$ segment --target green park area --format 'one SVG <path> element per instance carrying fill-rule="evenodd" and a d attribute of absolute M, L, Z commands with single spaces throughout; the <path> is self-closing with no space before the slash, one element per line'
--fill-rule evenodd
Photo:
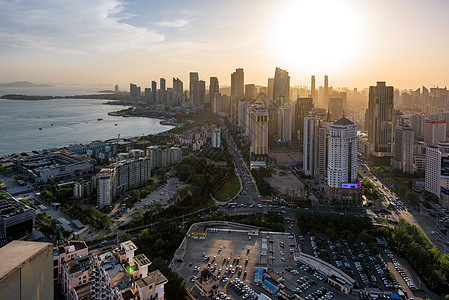
<path fill-rule="evenodd" d="M 240 188 L 240 183 L 238 177 L 234 175 L 232 175 L 217 191 L 214 195 L 214 196 L 218 201 L 222 202 L 226 201 L 230 199 L 236 195 Z"/>

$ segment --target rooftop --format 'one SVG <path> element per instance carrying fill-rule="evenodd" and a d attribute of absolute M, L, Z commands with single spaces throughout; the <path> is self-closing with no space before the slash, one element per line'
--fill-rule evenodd
<path fill-rule="evenodd" d="M 164 284 L 169 281 L 167 279 L 159 270 L 152 271 L 154 272 L 149 273 L 147 277 L 137 280 L 136 283 L 140 288 L 142 288 L 146 286 L 154 284 L 157 285 Z"/>
<path fill-rule="evenodd" d="M 151 265 L 151 262 L 144 254 L 140 254 L 134 257 L 134 261 L 139 267 L 142 266 L 147 265 Z"/>
<path fill-rule="evenodd" d="M 86 257 L 82 257 L 72 260 L 71 260 L 65 263 L 67 267 L 69 274 L 74 274 L 81 271 L 85 271 L 89 269 L 91 264 L 91 257 L 89 256 L 84 256 Z"/>
<path fill-rule="evenodd" d="M 125 250 L 126 252 L 131 251 L 133 251 L 137 250 L 137 246 L 130 240 L 129 241 L 123 242 L 120 244 L 121 248 Z"/>
<path fill-rule="evenodd" d="M 50 243 L 35 242 L 27 241 L 17 241 L 15 240 L 1 248 L 0 249 L 0 264 L 3 268 L 0 268 L 0 282 L 2 281 L 19 268 L 27 262 L 31 260 L 41 253 L 45 251 L 49 248 L 52 249 L 53 245 Z"/>
<path fill-rule="evenodd" d="M 341 118 L 334 123 L 332 124 L 335 125 L 353 125 L 354 123 L 348 119 L 344 117 Z"/>
<path fill-rule="evenodd" d="M 32 208 L 19 201 L 12 196 L 8 193 L 2 192 L 0 192 L 0 216 L 7 218 L 29 211 L 33 210 Z"/>

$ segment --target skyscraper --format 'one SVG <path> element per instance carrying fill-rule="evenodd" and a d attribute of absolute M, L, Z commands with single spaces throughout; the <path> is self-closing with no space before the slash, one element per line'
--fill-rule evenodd
<path fill-rule="evenodd" d="M 430 146 L 426 148 L 426 155 L 425 178 L 425 190 L 430 193 L 434 195 L 438 198 L 445 209 L 449 209 L 449 142 L 440 142 L 434 146 Z"/>
<path fill-rule="evenodd" d="M 174 101 L 173 105 L 177 106 L 181 106 L 184 99 L 183 82 L 178 78 L 174 78 L 173 76 L 173 93 Z"/>
<path fill-rule="evenodd" d="M 219 82 L 217 77 L 210 77 L 209 91 L 208 100 L 208 106 L 213 106 L 213 101 L 216 93 L 219 93 Z"/>
<path fill-rule="evenodd" d="M 279 113 L 278 128 L 279 136 L 279 140 L 282 142 L 290 142 L 292 139 L 293 114 L 293 107 L 288 104 L 286 104 L 280 108 Z"/>
<path fill-rule="evenodd" d="M 311 89 L 309 97 L 313 99 L 313 102 L 317 101 L 316 100 L 316 86 L 315 75 L 312 75 L 311 78 Z"/>
<path fill-rule="evenodd" d="M 130 101 L 132 102 L 136 102 L 140 99 L 141 95 L 141 88 L 138 86 L 132 83 L 130 83 Z"/>
<path fill-rule="evenodd" d="M 160 97 L 159 102 L 166 106 L 167 103 L 167 97 L 166 84 L 166 80 L 164 78 L 160 78 Z"/>
<path fill-rule="evenodd" d="M 290 78 L 289 73 L 285 70 L 276 67 L 275 72 L 274 82 L 273 89 L 273 100 L 279 107 L 283 105 L 285 103 L 289 102 L 290 98 Z"/>
<path fill-rule="evenodd" d="M 268 78 L 267 87 L 267 96 L 269 101 L 273 100 L 273 96 L 274 82 L 274 78 Z"/>
<path fill-rule="evenodd" d="M 304 136 L 304 119 L 308 116 L 310 111 L 312 110 L 314 106 L 314 102 L 312 97 L 306 98 L 300 98 L 298 97 L 297 99 L 295 111 L 295 128 L 297 136 L 297 138 L 302 140 Z"/>
<path fill-rule="evenodd" d="M 231 74 L 231 120 L 235 123 L 239 122 L 238 121 L 238 104 L 240 100 L 244 98 L 244 72 L 242 68 L 237 68 L 236 71 Z"/>
<path fill-rule="evenodd" d="M 362 189 L 362 184 L 358 181 L 357 166 L 357 125 L 344 117 L 330 125 L 330 132 L 329 137 L 327 181 L 325 188 L 327 198 L 331 200 L 336 200 L 346 202 L 357 202 L 361 201 Z"/>
<path fill-rule="evenodd" d="M 152 93 L 151 98 L 151 103 L 155 104 L 157 100 L 157 85 L 156 81 L 152 81 L 152 85 L 151 89 Z"/>
<path fill-rule="evenodd" d="M 325 75 L 324 80 L 324 87 L 323 100 L 323 104 L 326 106 L 328 106 L 329 98 L 329 92 L 328 79 L 328 75 Z"/>
<path fill-rule="evenodd" d="M 429 145 L 432 146 L 439 142 L 445 141 L 446 139 L 446 125 L 447 127 L 446 121 L 442 120 L 425 120 L 424 123 L 424 142 Z"/>
<path fill-rule="evenodd" d="M 190 106 L 193 106 L 193 98 L 194 84 L 199 80 L 199 76 L 197 72 L 190 72 L 189 77 L 189 92 Z"/>
<path fill-rule="evenodd" d="M 149 104 L 151 100 L 151 88 L 145 88 L 144 93 L 144 98 L 146 103 Z"/>
<path fill-rule="evenodd" d="M 251 141 L 250 158 L 252 160 L 262 161 L 266 161 L 268 157 L 268 111 L 263 109 L 252 108 L 250 112 L 251 120 L 251 133 L 250 137 Z"/>
<path fill-rule="evenodd" d="M 203 105 L 205 104 L 205 100 L 206 94 L 205 90 L 206 84 L 205 86 L 205 81 L 201 80 L 197 80 L 199 81 L 194 82 L 193 91 L 193 99 L 192 99 L 194 107 L 195 106 L 199 105 Z"/>
<path fill-rule="evenodd" d="M 377 86 L 370 86 L 369 92 L 368 115 L 369 119 L 367 123 L 368 127 L 368 141 L 373 144 L 373 150 L 376 152 L 391 152 L 391 146 L 392 138 L 391 134 L 392 130 L 392 118 L 394 107 L 394 88 L 391 86 L 386 86 L 385 82 L 377 82 Z"/>
<path fill-rule="evenodd" d="M 394 150 L 393 165 L 396 169 L 400 169 L 406 173 L 414 173 L 413 158 L 414 135 L 413 128 L 408 124 L 406 123 L 395 126 L 394 133 Z"/>

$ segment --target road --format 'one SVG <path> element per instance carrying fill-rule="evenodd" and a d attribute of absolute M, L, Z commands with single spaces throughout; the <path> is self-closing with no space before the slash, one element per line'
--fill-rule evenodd
<path fill-rule="evenodd" d="M 388 186 L 372 173 L 367 164 L 359 160 L 359 169 L 364 177 L 370 180 L 383 196 L 385 204 L 384 205 L 386 208 L 390 203 L 394 209 L 392 215 L 394 221 L 398 221 L 399 218 L 403 218 L 407 222 L 421 228 L 422 230 L 434 246 L 438 247 L 442 253 L 448 253 L 449 238 L 447 235 L 443 235 L 436 227 L 438 223 L 438 216 L 433 217 L 428 210 L 424 208 L 420 212 L 408 207 L 401 197 L 391 190 Z"/>

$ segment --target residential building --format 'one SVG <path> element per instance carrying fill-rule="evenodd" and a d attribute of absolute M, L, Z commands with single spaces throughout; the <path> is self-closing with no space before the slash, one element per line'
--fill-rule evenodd
<path fill-rule="evenodd" d="M 141 96 L 141 88 L 138 86 L 132 83 L 130 83 L 130 101 L 133 102 L 138 102 Z"/>
<path fill-rule="evenodd" d="M 220 148 L 221 146 L 221 128 L 216 128 L 218 129 L 215 129 L 212 135 L 212 147 L 215 148 Z"/>
<path fill-rule="evenodd" d="M 194 106 L 193 102 L 194 88 L 195 82 L 199 81 L 199 76 L 197 72 L 190 72 L 189 77 L 189 92 L 190 106 L 192 107 Z"/>
<path fill-rule="evenodd" d="M 0 282 L 0 298 L 3 299 L 29 300 L 34 299 L 53 299 L 54 295 L 54 288 L 52 267 L 53 265 L 53 257 L 52 253 L 53 247 L 51 243 L 46 243 L 15 240 L 5 246 L 0 248 Z"/>
<path fill-rule="evenodd" d="M 284 103 L 288 103 L 290 100 L 290 78 L 289 73 L 285 70 L 276 67 L 275 72 L 273 88 L 273 101 L 278 105 L 276 106 L 280 107 L 284 105 Z"/>
<path fill-rule="evenodd" d="M 328 157 L 328 170 L 327 183 L 325 187 L 326 196 L 330 200 L 334 200 L 353 203 L 361 203 L 362 189 L 362 184 L 358 181 L 357 166 L 357 125 L 344 117 L 330 125 Z"/>
<path fill-rule="evenodd" d="M 61 281 L 62 293 L 66 299 L 71 300 L 77 299 L 73 291 L 73 290 L 78 287 L 89 284 L 91 279 L 90 276 L 90 268 L 92 261 L 91 256 L 82 256 L 62 263 L 61 277 Z"/>
<path fill-rule="evenodd" d="M 329 110 L 333 117 L 338 120 L 339 119 L 343 117 L 344 103 L 344 99 L 342 98 L 336 98 L 332 97 L 334 98 L 330 98 L 328 104 Z"/>
<path fill-rule="evenodd" d="M 201 80 L 199 80 L 194 82 L 193 91 L 193 99 L 192 97 L 193 105 L 196 106 L 200 105 L 204 106 L 206 97 L 206 88 L 205 81 Z"/>
<path fill-rule="evenodd" d="M 166 82 L 165 78 L 160 78 L 160 96 L 159 103 L 166 105 L 167 103 L 167 97 Z"/>
<path fill-rule="evenodd" d="M 182 158 L 182 152 L 180 148 L 176 147 L 170 147 L 148 146 L 147 149 L 147 155 L 150 159 L 151 165 L 152 170 L 159 168 L 164 168 L 168 166 L 173 165 L 179 162 Z"/>
<path fill-rule="evenodd" d="M 151 98 L 151 102 L 152 104 L 156 104 L 157 102 L 157 85 L 156 81 L 152 81 L 151 84 L 151 89 L 152 93 Z"/>
<path fill-rule="evenodd" d="M 66 244 L 64 244 L 53 247 L 53 277 L 55 282 L 59 282 L 61 278 L 62 267 L 64 263 L 84 256 L 88 256 L 88 247 L 84 241 L 70 241 Z"/>
<path fill-rule="evenodd" d="M 377 86 L 371 86 L 369 90 L 368 117 L 368 136 L 369 142 L 373 144 L 374 152 L 391 152 L 392 134 L 392 119 L 394 107 L 394 88 L 391 86 L 386 86 L 385 82 L 377 82 Z"/>
<path fill-rule="evenodd" d="M 424 123 L 424 142 L 428 145 L 432 146 L 439 142 L 445 141 L 446 139 L 446 125 L 447 127 L 446 121 L 442 120 L 425 120 Z"/>
<path fill-rule="evenodd" d="M 242 68 L 237 68 L 236 71 L 231 74 L 231 103 L 230 112 L 231 122 L 235 124 L 237 124 L 238 120 L 238 109 L 239 101 L 244 98 L 245 95 L 244 90 L 244 72 Z"/>
<path fill-rule="evenodd" d="M 279 113 L 278 125 L 279 139 L 280 142 L 291 142 L 292 140 L 292 134 L 293 120 L 294 110 L 293 106 L 289 105 L 290 104 L 286 104 L 280 108 Z"/>
<path fill-rule="evenodd" d="M 252 108 L 250 112 L 251 118 L 251 131 L 250 140 L 251 138 L 250 160 L 259 161 L 266 161 L 268 158 L 268 125 L 269 119 L 267 110 L 256 108 Z"/>
<path fill-rule="evenodd" d="M 245 98 L 250 99 L 255 99 L 257 95 L 256 85 L 254 84 L 246 84 L 245 87 Z"/>
<path fill-rule="evenodd" d="M 393 161 L 392 165 L 397 169 L 401 169 L 403 172 L 411 174 L 414 173 L 414 158 L 413 154 L 414 140 L 414 132 L 412 127 L 408 124 L 404 124 L 395 126 L 394 139 L 394 152 Z"/>
<path fill-rule="evenodd" d="M 425 175 L 425 190 L 430 193 L 434 195 L 439 199 L 441 204 L 445 209 L 449 209 L 449 142 L 440 142 L 433 146 L 428 146 L 426 149 L 426 154 L 425 158 L 426 162 Z"/>
<path fill-rule="evenodd" d="M 302 98 L 298 97 L 297 100 L 295 110 L 295 127 L 296 135 L 298 139 L 303 140 L 304 134 L 304 124 L 305 118 L 309 115 L 310 111 L 314 108 L 314 101 L 312 97 Z"/>

